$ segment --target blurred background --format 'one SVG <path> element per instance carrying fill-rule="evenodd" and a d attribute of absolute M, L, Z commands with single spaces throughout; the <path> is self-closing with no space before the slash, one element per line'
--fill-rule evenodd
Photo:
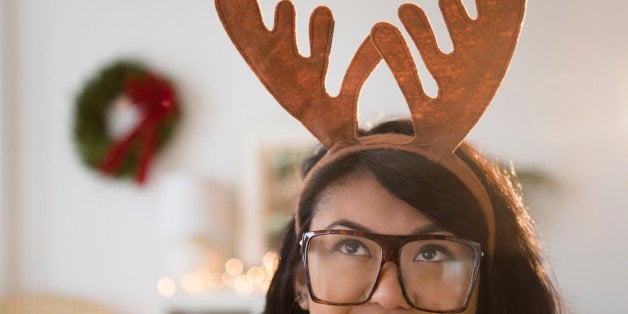
<path fill-rule="evenodd" d="M 245 64 L 224 31 L 211 0 L 90 0 L 0 0 L 1 42 L 0 77 L 1 90 L 0 117 L 0 299 L 14 296 L 51 295 L 90 302 L 116 313 L 249 313 L 261 310 L 263 294 L 276 261 L 273 243 L 290 210 L 299 184 L 293 167 L 316 141 L 276 103 Z M 574 313 L 623 313 L 628 306 L 628 251 L 626 243 L 628 239 L 628 113 L 628 2 L 620 0 L 530 1 L 519 45 L 505 80 L 492 103 L 468 139 L 490 155 L 514 167 L 522 177 L 525 195 L 562 294 Z M 168 144 L 155 157 L 146 183 L 140 186 L 132 179 L 108 178 L 83 165 L 75 137 L 76 99 L 86 83 L 107 65 L 119 59 L 140 60 L 171 81 L 179 94 L 181 118 Z M 351 58 L 376 21 L 387 20 L 401 27 L 395 12 L 402 1 L 302 1 L 296 1 L 299 49 L 308 55 L 307 21 L 316 5 L 330 5 L 337 20 L 326 87 L 335 95 Z M 380 65 L 364 86 L 360 100 L 360 123 L 364 128 L 383 119 L 408 117 L 407 107 L 387 67 Z M 436 0 L 416 0 L 429 14 L 443 51 L 453 50 Z M 125 106 L 115 104 L 105 119 L 125 131 L 135 122 Z M 260 1 L 266 23 L 272 25 L 276 0 Z M 419 67 L 429 94 L 436 95 L 436 87 L 423 65 Z M 464 1 L 472 17 L 475 13 L 474 1 Z M 419 64 L 418 51 L 411 47 Z"/>

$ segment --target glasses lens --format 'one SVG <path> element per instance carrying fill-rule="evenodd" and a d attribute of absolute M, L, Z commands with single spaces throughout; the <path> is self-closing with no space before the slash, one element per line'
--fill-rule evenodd
<path fill-rule="evenodd" d="M 464 305 L 468 295 L 473 275 L 475 254 L 472 246 L 464 243 L 448 240 L 420 240 L 408 243 L 403 247 L 400 256 L 400 265 L 406 294 L 415 307 L 436 311 L 441 311 L 445 312 L 460 309 Z"/>
<path fill-rule="evenodd" d="M 308 269 L 313 296 L 323 301 L 333 303 L 357 303 L 366 301 L 372 289 L 379 271 L 381 248 L 376 242 L 362 237 L 339 234 L 316 235 L 311 239 L 307 254 Z"/>

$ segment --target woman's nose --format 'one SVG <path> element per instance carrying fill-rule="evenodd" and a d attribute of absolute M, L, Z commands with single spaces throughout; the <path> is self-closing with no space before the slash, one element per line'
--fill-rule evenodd
<path fill-rule="evenodd" d="M 398 270 L 397 265 L 392 262 L 386 262 L 384 265 L 372 296 L 369 303 L 378 304 L 386 309 L 394 309 L 399 308 L 408 309 L 412 308 L 406 301 L 403 295 L 401 284 L 398 278 Z"/>

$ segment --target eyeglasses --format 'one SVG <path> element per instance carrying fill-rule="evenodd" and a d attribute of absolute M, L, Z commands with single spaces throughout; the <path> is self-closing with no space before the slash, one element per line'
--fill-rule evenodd
<path fill-rule="evenodd" d="M 397 265 L 399 280 L 405 300 L 415 309 L 436 313 L 464 311 L 467 307 L 477 280 L 482 253 L 480 243 L 445 235 L 414 235 L 402 236 L 374 234 L 350 230 L 321 230 L 304 233 L 300 242 L 301 250 L 309 292 L 312 300 L 318 303 L 332 305 L 358 305 L 366 303 L 372 296 L 382 268 L 386 262 L 391 261 Z"/>

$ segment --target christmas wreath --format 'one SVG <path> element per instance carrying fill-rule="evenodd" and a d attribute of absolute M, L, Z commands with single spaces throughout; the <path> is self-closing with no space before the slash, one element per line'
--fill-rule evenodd
<path fill-rule="evenodd" d="M 140 63 L 129 61 L 120 61 L 109 65 L 88 81 L 76 99 L 74 122 L 74 135 L 82 160 L 88 167 L 114 177 L 128 177 L 134 175 L 137 182 L 142 183 L 146 181 L 151 162 L 156 152 L 160 150 L 171 136 L 180 118 L 180 111 L 175 90 L 170 82 L 149 70 Z M 114 106 L 132 107 L 137 116 L 135 123 L 123 134 L 114 138 L 110 129 L 110 113 Z"/>

